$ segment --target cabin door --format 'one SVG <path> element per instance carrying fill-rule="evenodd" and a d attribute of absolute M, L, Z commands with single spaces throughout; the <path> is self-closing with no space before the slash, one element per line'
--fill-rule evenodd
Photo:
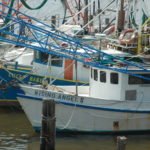
<path fill-rule="evenodd" d="M 65 66 L 64 70 L 65 68 L 64 73 L 64 78 L 68 80 L 73 80 L 73 60 L 67 59 L 65 61 Z"/>

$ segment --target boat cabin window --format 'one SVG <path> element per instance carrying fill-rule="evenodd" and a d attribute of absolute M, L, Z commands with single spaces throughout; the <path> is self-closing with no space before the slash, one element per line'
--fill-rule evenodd
<path fill-rule="evenodd" d="M 48 54 L 46 53 L 40 52 L 40 59 L 42 63 L 47 63 L 48 61 Z"/>
<path fill-rule="evenodd" d="M 110 82 L 113 84 L 118 84 L 118 73 L 111 73 L 110 76 Z"/>
<path fill-rule="evenodd" d="M 34 59 L 37 60 L 42 63 L 48 63 L 49 54 L 48 54 L 41 52 L 35 52 L 34 55 Z M 57 66 L 61 67 L 63 63 L 63 61 L 61 57 L 55 55 L 51 55 L 51 65 L 53 66 Z"/>
<path fill-rule="evenodd" d="M 98 79 L 98 73 L 97 69 L 94 69 L 94 80 L 97 81 Z"/>
<path fill-rule="evenodd" d="M 48 54 L 41 52 L 36 52 L 38 51 L 34 52 L 34 59 L 39 61 L 43 63 L 47 63 L 48 61 Z"/>
<path fill-rule="evenodd" d="M 147 80 L 142 78 L 129 75 L 128 82 L 128 84 L 150 84 L 150 80 Z M 148 78 L 150 78 L 150 74 L 141 74 L 141 76 Z"/>
<path fill-rule="evenodd" d="M 91 67 L 91 78 L 93 78 L 93 69 Z"/>
<path fill-rule="evenodd" d="M 48 54 L 44 53 L 41 53 L 41 60 L 43 63 L 47 63 L 48 61 Z"/>
<path fill-rule="evenodd" d="M 60 57 L 55 55 L 51 55 L 51 65 L 54 66 L 62 67 L 63 63 L 63 59 Z"/>
<path fill-rule="evenodd" d="M 100 71 L 100 82 L 106 82 L 106 72 L 104 71 Z"/>

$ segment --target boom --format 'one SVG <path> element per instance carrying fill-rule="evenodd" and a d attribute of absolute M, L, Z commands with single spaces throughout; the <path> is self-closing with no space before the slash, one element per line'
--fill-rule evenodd
<path fill-rule="evenodd" d="M 150 78 L 142 76 L 130 70 L 129 67 L 133 67 L 139 70 L 137 71 L 140 72 L 150 72 L 150 70 L 145 68 L 144 66 L 138 63 L 125 60 L 121 59 L 123 58 L 113 56 L 106 53 L 90 45 L 85 44 L 84 40 L 78 38 L 72 37 L 64 33 L 52 28 L 52 27 L 42 22 L 35 18 L 26 15 L 14 9 L 12 9 L 13 13 L 11 14 L 17 14 L 14 16 L 8 15 L 1 11 L 0 17 L 4 20 L 6 19 L 10 20 L 7 24 L 3 25 L 0 29 L 0 41 L 9 43 L 13 44 L 17 46 L 21 46 L 33 49 L 34 50 L 63 57 L 74 60 L 79 61 L 86 65 L 93 67 L 109 69 L 115 71 L 128 74 L 145 79 L 150 80 Z M 117 63 L 123 63 L 125 67 L 114 67 L 114 62 Z M 109 62 L 105 62 L 105 57 L 109 58 Z M 9 7 L 0 3 L 4 7 L 10 8 Z M 26 18 L 27 19 L 22 19 L 22 18 Z"/>

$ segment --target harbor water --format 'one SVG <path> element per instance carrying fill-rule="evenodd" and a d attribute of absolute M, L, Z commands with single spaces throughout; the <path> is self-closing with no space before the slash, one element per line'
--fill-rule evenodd
<path fill-rule="evenodd" d="M 0 150 L 40 150 L 40 135 L 39 133 L 35 133 L 31 125 L 25 115 L 22 111 L 19 111 L 11 107 L 7 108 L 0 108 Z M 116 150 L 116 137 L 111 135 L 92 135 L 70 134 L 61 134 L 63 133 L 56 135 L 56 150 Z M 150 148 L 150 134 L 146 134 L 148 135 L 129 135 L 127 136 L 128 140 L 127 143 L 126 150 L 149 150 Z"/>

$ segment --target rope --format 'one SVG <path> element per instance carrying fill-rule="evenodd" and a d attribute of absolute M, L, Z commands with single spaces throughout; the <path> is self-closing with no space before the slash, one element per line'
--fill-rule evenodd
<path fill-rule="evenodd" d="M 41 8 L 45 5 L 48 0 L 43 0 L 43 2 L 38 6 L 34 8 L 30 7 L 25 1 L 26 0 L 20 0 L 25 7 L 31 10 L 36 10 Z"/>
<path fill-rule="evenodd" d="M 67 129 L 71 122 L 73 118 L 76 108 L 76 103 L 75 103 L 73 108 L 72 111 L 71 113 L 70 111 L 71 114 L 69 118 L 67 123 L 61 128 L 59 129 L 62 130 Z"/>

